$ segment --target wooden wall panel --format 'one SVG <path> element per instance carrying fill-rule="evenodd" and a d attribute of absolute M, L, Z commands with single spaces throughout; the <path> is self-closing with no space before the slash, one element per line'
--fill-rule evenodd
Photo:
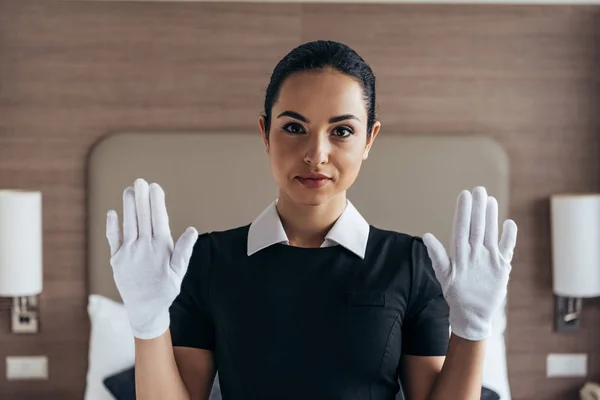
<path fill-rule="evenodd" d="M 271 70 L 286 52 L 303 41 L 323 38 L 344 41 L 356 49 L 371 64 L 377 76 L 379 116 L 383 124 L 382 134 L 450 134 L 487 135 L 497 140 L 508 150 L 512 171 L 510 215 L 519 223 L 519 241 L 509 293 L 508 362 L 515 400 L 576 399 L 581 379 L 549 380 L 545 378 L 545 355 L 550 352 L 584 351 L 590 353 L 590 379 L 600 380 L 600 301 L 585 302 L 584 328 L 576 334 L 560 335 L 552 333 L 552 310 L 548 196 L 559 191 L 600 191 L 600 7 L 469 5 L 368 5 L 69 2 L 41 0 L 0 0 L 0 187 L 39 189 L 44 192 L 44 292 L 42 296 L 42 333 L 32 337 L 9 334 L 8 301 L 0 301 L 0 399 L 81 399 L 84 390 L 89 326 L 86 311 L 85 258 L 86 240 L 85 161 L 91 145 L 104 135 L 121 130 L 181 129 L 185 130 L 244 129 L 258 133 L 256 123 Z M 5 355 L 46 354 L 50 357 L 50 381 L 17 383 L 3 380 Z"/>

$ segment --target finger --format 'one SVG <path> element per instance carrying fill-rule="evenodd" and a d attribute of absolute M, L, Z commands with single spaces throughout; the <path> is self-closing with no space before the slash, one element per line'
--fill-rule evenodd
<path fill-rule="evenodd" d="M 152 227 L 153 235 L 156 236 L 170 237 L 171 235 L 165 200 L 165 194 L 162 188 L 156 183 L 152 183 L 149 185 L 150 199 L 150 204 Z"/>
<path fill-rule="evenodd" d="M 472 196 L 470 192 L 466 190 L 463 190 L 458 197 L 455 212 L 453 226 L 452 243 L 451 253 L 450 257 L 453 259 L 457 259 L 457 257 L 467 251 L 470 226 L 470 222 L 472 203 Z"/>
<path fill-rule="evenodd" d="M 106 229 L 106 235 L 110 249 L 110 256 L 112 257 L 119 249 L 122 243 L 122 239 L 119 227 L 118 214 L 113 210 L 109 210 L 107 214 Z"/>
<path fill-rule="evenodd" d="M 485 235 L 486 221 L 486 212 L 488 195 L 484 187 L 479 186 L 473 190 L 472 199 L 471 219 L 470 228 L 469 242 L 472 247 L 480 247 L 483 243 Z"/>
<path fill-rule="evenodd" d="M 185 275 L 194 247 L 198 237 L 198 233 L 196 229 L 192 227 L 188 227 L 175 244 L 171 261 L 171 267 L 177 276 L 181 278 Z"/>
<path fill-rule="evenodd" d="M 498 249 L 498 205 L 497 201 L 494 197 L 490 196 L 488 198 L 486 212 L 486 227 L 484 243 L 485 247 L 489 249 Z"/>
<path fill-rule="evenodd" d="M 150 237 L 152 234 L 151 218 L 150 209 L 149 188 L 148 184 L 144 179 L 138 178 L 134 183 L 136 212 L 138 227 L 138 237 Z"/>
<path fill-rule="evenodd" d="M 444 247 L 440 241 L 431 233 L 425 233 L 423 236 L 423 242 L 427 249 L 428 254 L 432 262 L 432 265 L 436 274 L 438 281 L 447 281 L 447 278 L 450 273 L 450 260 Z"/>
<path fill-rule="evenodd" d="M 126 243 L 130 243 L 136 240 L 138 236 L 137 221 L 135 201 L 135 193 L 133 187 L 129 187 L 124 190 L 123 195 L 123 241 Z"/>
<path fill-rule="evenodd" d="M 500 254 L 503 258 L 509 262 L 511 262 L 516 244 L 517 234 L 517 226 L 514 221 L 509 219 L 504 221 L 503 226 L 503 230 L 499 245 Z"/>

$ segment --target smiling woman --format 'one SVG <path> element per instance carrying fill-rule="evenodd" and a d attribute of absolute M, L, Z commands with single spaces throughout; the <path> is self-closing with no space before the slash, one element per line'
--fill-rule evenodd
<path fill-rule="evenodd" d="M 115 282 L 126 308 L 136 340 L 136 390 L 139 399 L 208 399 L 217 369 L 223 399 L 306 399 L 310 398 L 391 400 L 403 391 L 409 400 L 478 399 L 481 393 L 481 372 L 486 338 L 490 336 L 493 316 L 505 297 L 517 226 L 507 220 L 498 244 L 498 204 L 482 187 L 459 194 L 450 253 L 429 233 L 422 238 L 371 226 L 347 198 L 347 190 L 352 186 L 382 126 L 375 116 L 375 78 L 368 64 L 352 49 L 339 42 L 318 41 L 302 44 L 283 58 L 274 70 L 258 124 L 279 194 L 251 224 L 223 231 L 200 234 L 190 227 L 175 244 L 171 237 L 163 189 L 140 178 L 123 192 L 124 221 L 122 234 L 114 210 L 107 214 L 107 231 Z"/>

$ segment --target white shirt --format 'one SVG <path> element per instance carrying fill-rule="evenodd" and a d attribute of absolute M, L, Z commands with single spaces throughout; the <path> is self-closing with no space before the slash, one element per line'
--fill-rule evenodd
<path fill-rule="evenodd" d="M 327 234 L 321 247 L 328 247 L 338 245 L 342 246 L 364 259 L 369 235 L 369 225 L 348 199 L 346 207 L 341 215 Z M 248 256 L 272 245 L 280 243 L 289 245 L 289 241 L 276 208 L 277 201 L 273 201 L 250 225 L 248 235 L 247 252 Z"/>

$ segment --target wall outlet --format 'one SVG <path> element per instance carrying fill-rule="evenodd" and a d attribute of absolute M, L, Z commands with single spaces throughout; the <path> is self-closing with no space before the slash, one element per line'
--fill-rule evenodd
<path fill-rule="evenodd" d="M 47 356 L 6 356 L 6 376 L 7 380 L 36 379 L 48 379 L 48 360 Z"/>
<path fill-rule="evenodd" d="M 588 365 L 587 354 L 583 353 L 576 354 L 547 354 L 547 377 L 552 378 L 567 377 L 565 378 L 576 377 L 586 377 L 587 375 Z"/>

